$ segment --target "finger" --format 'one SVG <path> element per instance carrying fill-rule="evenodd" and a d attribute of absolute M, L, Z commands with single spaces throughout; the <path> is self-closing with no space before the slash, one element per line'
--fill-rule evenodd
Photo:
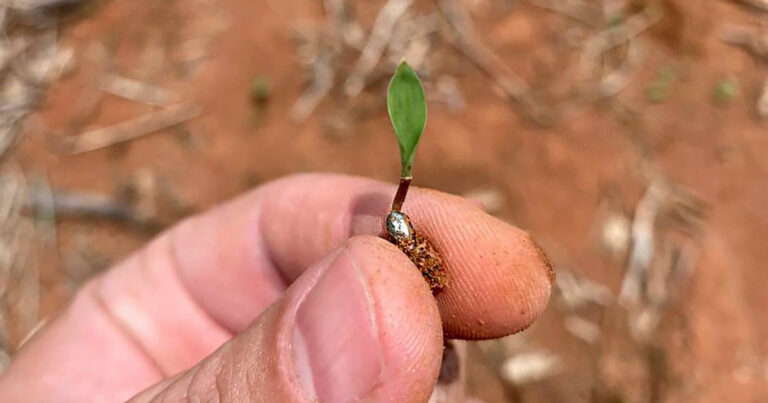
<path fill-rule="evenodd" d="M 327 175 L 298 175 L 273 182 L 223 208 L 216 214 L 180 229 L 177 239 L 179 245 L 215 245 L 215 247 L 191 247 L 191 253 L 180 254 L 181 276 L 189 290 L 214 318 L 236 330 L 265 306 L 240 300 L 242 295 L 267 295 L 273 298 L 280 292 L 281 284 L 276 278 L 283 278 L 287 283 L 297 277 L 308 263 L 321 256 L 352 234 L 380 234 L 395 190 L 392 185 L 355 177 Z M 418 229 L 431 241 L 444 258 L 451 285 L 437 297 L 446 333 L 451 338 L 489 338 L 502 336 L 527 327 L 544 309 L 548 300 L 553 273 L 545 256 L 526 233 L 491 216 L 464 199 L 438 192 L 416 188 L 411 191 L 404 207 Z M 279 274 L 267 276 L 271 281 L 244 282 L 255 266 Z M 240 266 L 247 270 L 232 270 L 222 273 L 213 262 L 224 257 L 228 268 Z M 223 281 L 228 290 L 241 290 L 221 296 L 210 284 Z M 232 312 L 240 312 L 240 317 L 234 318 Z"/>
<path fill-rule="evenodd" d="M 441 324 L 434 299 L 413 265 L 393 246 L 379 238 L 364 236 L 353 238 L 305 271 L 280 299 L 260 315 L 249 328 L 192 369 L 137 396 L 134 401 L 313 401 L 334 402 L 363 401 L 427 401 L 439 371 L 442 342 Z"/>
<path fill-rule="evenodd" d="M 302 268 L 339 245 L 352 234 L 378 234 L 395 187 L 371 180 L 335 175 L 300 175 L 275 181 L 203 215 L 188 219 L 87 286 L 66 313 L 24 349 L 0 379 L 0 388 L 10 385 L 24 393 L 59 393 L 77 382 L 77 374 L 105 366 L 127 370 L 99 373 L 99 382 L 81 385 L 85 394 L 101 392 L 145 387 L 148 381 L 186 369 L 216 349 L 233 334 L 241 330 L 279 296 L 289 282 L 300 274 Z M 404 206 L 416 226 L 432 241 L 444 258 L 450 281 L 448 289 L 437 297 L 445 332 L 448 337 L 485 338 L 509 334 L 528 326 L 544 308 L 550 291 L 550 272 L 545 259 L 527 234 L 487 215 L 469 202 L 437 192 L 413 189 Z M 37 374 L 49 374 L 42 380 Z"/>

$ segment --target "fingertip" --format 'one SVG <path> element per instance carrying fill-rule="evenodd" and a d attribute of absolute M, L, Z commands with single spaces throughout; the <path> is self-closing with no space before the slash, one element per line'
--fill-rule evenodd
<path fill-rule="evenodd" d="M 436 296 L 442 317 L 445 334 L 447 338 L 482 339 L 501 337 L 527 328 L 546 308 L 549 299 L 554 273 L 548 259 L 529 234 L 485 213 L 475 205 L 461 198 L 433 191 L 418 189 L 406 210 L 417 228 L 431 241 L 443 258 L 449 281 L 448 287 Z"/>
<path fill-rule="evenodd" d="M 439 371 L 443 340 L 441 321 L 435 300 L 417 268 L 395 246 L 380 238 L 368 235 L 351 237 L 346 243 L 346 249 L 366 280 L 374 305 L 384 362 L 381 385 L 366 398 L 374 399 L 378 395 L 394 401 L 427 401 Z"/>
<path fill-rule="evenodd" d="M 436 297 L 447 337 L 479 339 L 503 336 L 528 327 L 546 307 L 554 274 L 544 254 L 527 233 L 485 213 L 478 205 L 460 197 L 428 189 L 413 187 L 404 207 L 416 227 L 443 257 L 449 279 L 449 287 Z M 260 228 L 266 250 L 288 280 L 296 278 L 311 262 L 339 245 L 347 236 L 361 234 L 380 234 L 395 190 L 393 186 L 368 179 L 336 175 L 303 174 L 291 176 L 268 184 L 261 190 Z M 397 249 L 380 239 L 372 240 L 364 243 L 383 243 L 390 252 L 400 255 L 401 261 L 408 261 Z M 417 278 L 419 272 L 413 269 L 410 276 Z"/>

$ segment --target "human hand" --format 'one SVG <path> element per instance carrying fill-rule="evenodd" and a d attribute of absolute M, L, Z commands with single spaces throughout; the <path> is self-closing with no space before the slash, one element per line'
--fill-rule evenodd
<path fill-rule="evenodd" d="M 546 308 L 553 272 L 546 259 L 527 234 L 483 213 L 476 205 L 457 197 L 422 189 L 413 189 L 404 208 L 415 224 L 443 256 L 450 283 L 435 299 L 416 267 L 394 246 L 378 236 L 395 187 L 366 179 L 345 176 L 310 174 L 279 179 L 197 217 L 189 218 L 83 287 L 67 310 L 27 343 L 0 379 L 2 402 L 96 402 L 121 401 L 134 396 L 133 401 L 331 401 L 426 401 L 436 381 L 442 354 L 443 338 L 492 339 L 525 329 Z"/>

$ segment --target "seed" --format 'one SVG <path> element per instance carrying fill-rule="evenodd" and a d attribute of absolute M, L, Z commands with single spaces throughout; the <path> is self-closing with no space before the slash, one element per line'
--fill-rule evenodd
<path fill-rule="evenodd" d="M 417 267 L 434 294 L 446 287 L 448 281 L 443 262 L 441 257 L 431 243 L 415 230 L 407 215 L 399 211 L 391 211 L 387 217 L 386 224 L 390 242 L 396 245 Z"/>
<path fill-rule="evenodd" d="M 411 240 L 413 237 L 414 230 L 407 215 L 399 211 L 391 211 L 388 215 L 386 220 L 387 230 L 391 238 L 398 241 L 401 240 Z"/>

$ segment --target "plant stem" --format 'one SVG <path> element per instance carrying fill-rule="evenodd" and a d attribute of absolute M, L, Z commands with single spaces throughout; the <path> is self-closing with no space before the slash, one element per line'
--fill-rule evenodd
<path fill-rule="evenodd" d="M 402 206 L 405 200 L 412 178 L 413 177 L 407 176 L 409 177 L 401 177 L 399 185 L 392 204 L 391 211 L 401 211 Z"/>

